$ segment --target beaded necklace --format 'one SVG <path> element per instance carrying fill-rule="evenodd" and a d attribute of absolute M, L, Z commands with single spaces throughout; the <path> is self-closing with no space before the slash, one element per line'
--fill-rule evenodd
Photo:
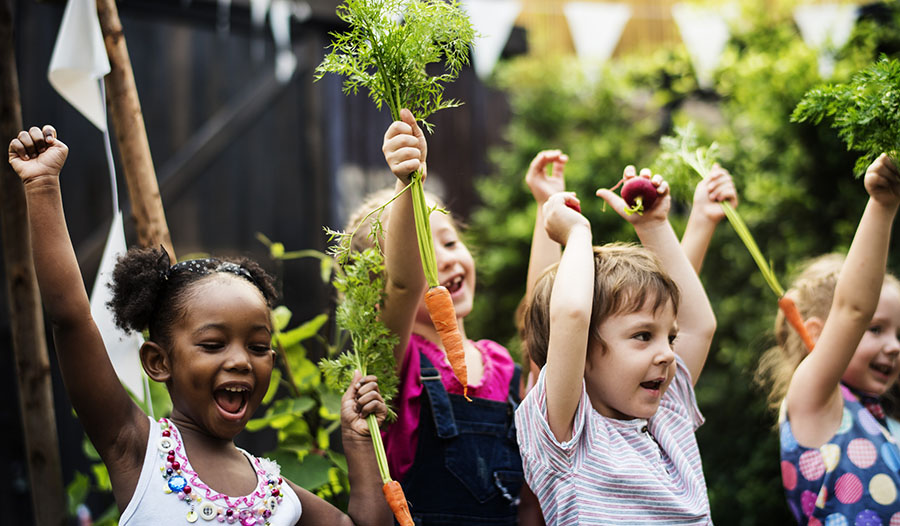
<path fill-rule="evenodd" d="M 178 499 L 186 505 L 186 521 L 192 524 L 200 519 L 244 526 L 267 526 L 271 524 L 269 520 L 282 501 L 281 486 L 283 482 L 278 466 L 273 462 L 253 457 L 251 459 L 259 481 L 257 489 L 247 496 L 235 498 L 216 492 L 202 482 L 196 472 L 192 470 L 176 427 L 167 418 L 160 418 L 161 436 L 158 445 L 159 456 L 165 460 L 159 469 L 165 482 L 164 492 L 176 494 Z"/>

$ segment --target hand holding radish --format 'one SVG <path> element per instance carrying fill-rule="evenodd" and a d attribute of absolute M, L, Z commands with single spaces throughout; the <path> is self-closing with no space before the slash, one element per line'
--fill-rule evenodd
<path fill-rule="evenodd" d="M 865 187 L 872 199 L 886 206 L 897 207 L 900 202 L 900 173 L 898 169 L 886 154 L 881 154 L 867 169 L 864 181 Z"/>
<path fill-rule="evenodd" d="M 579 201 L 573 192 L 558 192 L 548 198 L 543 207 L 543 213 L 545 220 L 545 228 L 550 238 L 561 245 L 565 245 L 571 232 L 580 226 L 590 229 L 590 222 L 572 206 L 580 207 Z"/>
<path fill-rule="evenodd" d="M 9 143 L 8 154 L 9 162 L 25 185 L 42 177 L 58 177 L 68 155 L 68 147 L 56 138 L 56 129 L 50 125 L 46 125 L 41 129 L 33 126 L 27 131 L 22 131 Z"/>
<path fill-rule="evenodd" d="M 542 205 L 554 194 L 565 190 L 564 173 L 565 166 L 569 158 L 559 150 L 545 150 L 538 153 L 531 162 L 525 180 L 539 206 Z M 552 172 L 548 176 L 546 166 L 552 163 Z"/>
<path fill-rule="evenodd" d="M 719 203 L 728 202 L 735 209 L 738 205 L 738 199 L 736 189 L 731 175 L 727 170 L 716 163 L 706 178 L 701 180 L 696 186 L 693 201 L 693 209 L 703 214 L 705 218 L 714 223 L 718 223 L 725 217 L 725 213 Z"/>
<path fill-rule="evenodd" d="M 376 417 L 378 425 L 382 424 L 387 414 L 387 407 L 379 391 L 376 378 L 373 374 L 363 377 L 359 371 L 355 371 L 353 379 L 342 397 L 341 410 L 341 417 L 342 429 L 354 435 L 367 438 L 370 434 L 369 426 L 366 421 L 366 417 L 373 413 Z"/>
<path fill-rule="evenodd" d="M 596 195 L 602 198 L 621 216 L 627 221 L 635 225 L 656 222 L 667 222 L 671 201 L 668 184 L 659 174 L 653 175 L 649 169 L 643 168 L 638 176 L 634 165 L 628 165 L 624 171 L 622 180 L 625 184 L 621 196 L 609 189 L 601 188 L 596 191 Z M 632 201 L 635 184 L 639 189 L 640 199 L 643 209 L 639 212 L 632 212 L 634 205 L 639 203 Z"/>
<path fill-rule="evenodd" d="M 385 134 L 382 149 L 386 160 L 394 175 L 406 184 L 409 183 L 410 175 L 421 168 L 424 174 L 427 155 L 427 142 L 412 113 L 407 109 L 402 109 L 400 113 L 401 120 L 395 121 L 391 124 Z"/>

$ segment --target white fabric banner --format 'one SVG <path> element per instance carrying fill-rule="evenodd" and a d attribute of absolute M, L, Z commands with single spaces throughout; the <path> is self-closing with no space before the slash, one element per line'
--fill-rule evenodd
<path fill-rule="evenodd" d="M 723 50 L 730 37 L 730 32 L 724 16 L 721 10 L 688 4 L 680 3 L 672 6 L 672 14 L 691 59 L 699 85 L 704 88 L 712 87 L 714 73 L 719 64 Z"/>
<path fill-rule="evenodd" d="M 851 4 L 838 4 L 834 3 L 799 6 L 794 10 L 794 17 L 803 39 L 809 47 L 819 53 L 819 73 L 824 78 L 829 78 L 833 72 L 835 52 L 845 45 L 851 34 L 858 16 L 859 6 Z"/>
<path fill-rule="evenodd" d="M 515 22 L 522 8 L 521 2 L 517 0 L 462 0 L 461 4 L 467 13 L 475 30 L 480 35 L 476 38 L 473 48 L 473 67 L 479 78 L 483 80 L 490 76 L 508 40 Z"/>
<path fill-rule="evenodd" d="M 598 66 L 606 62 L 612 55 L 620 39 L 625 26 L 631 17 L 631 9 L 628 5 L 620 3 L 571 2 L 564 5 L 564 11 L 573 41 L 577 55 L 580 60 L 593 66 Z"/>
<path fill-rule="evenodd" d="M 145 403 L 145 392 L 139 356 L 139 350 L 144 340 L 140 333 L 134 332 L 129 334 L 115 325 L 113 314 L 107 306 L 107 302 L 111 299 L 111 291 L 108 285 L 111 281 L 117 258 L 126 252 L 126 242 L 124 233 L 122 212 L 118 211 L 113 220 L 92 291 L 90 300 L 92 316 L 101 334 L 112 364 L 120 380 L 138 400 Z"/>
<path fill-rule="evenodd" d="M 107 129 L 105 104 L 97 82 L 110 72 L 110 66 L 98 18 L 95 0 L 69 0 L 65 9 L 48 70 L 48 80 L 57 92 L 103 132 Z"/>

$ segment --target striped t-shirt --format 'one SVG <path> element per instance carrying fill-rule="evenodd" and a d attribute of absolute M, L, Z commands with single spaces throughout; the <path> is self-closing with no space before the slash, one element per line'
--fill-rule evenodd
<path fill-rule="evenodd" d="M 705 480 L 694 432 L 703 422 L 695 398 L 689 371 L 678 357 L 675 377 L 662 398 L 658 409 L 651 419 L 618 420 L 605 417 L 593 409 L 583 383 L 581 400 L 575 414 L 572 439 L 560 443 L 553 435 L 546 417 L 546 387 L 544 371 L 515 414 L 518 438 L 527 483 L 538 497 L 547 525 L 712 525 Z"/>

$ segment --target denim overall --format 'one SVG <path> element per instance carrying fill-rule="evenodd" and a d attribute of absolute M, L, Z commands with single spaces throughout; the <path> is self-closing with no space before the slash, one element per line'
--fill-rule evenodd
<path fill-rule="evenodd" d="M 403 480 L 403 486 L 415 524 L 419 526 L 500 525 L 516 525 L 520 490 L 524 479 L 521 458 L 517 446 L 514 412 L 519 403 L 518 394 L 520 367 L 516 366 L 509 387 L 508 401 L 504 402 L 475 398 L 470 403 L 461 395 L 447 393 L 442 383 L 440 373 L 421 351 L 421 380 L 428 397 L 421 405 L 418 446 L 413 464 Z"/>

